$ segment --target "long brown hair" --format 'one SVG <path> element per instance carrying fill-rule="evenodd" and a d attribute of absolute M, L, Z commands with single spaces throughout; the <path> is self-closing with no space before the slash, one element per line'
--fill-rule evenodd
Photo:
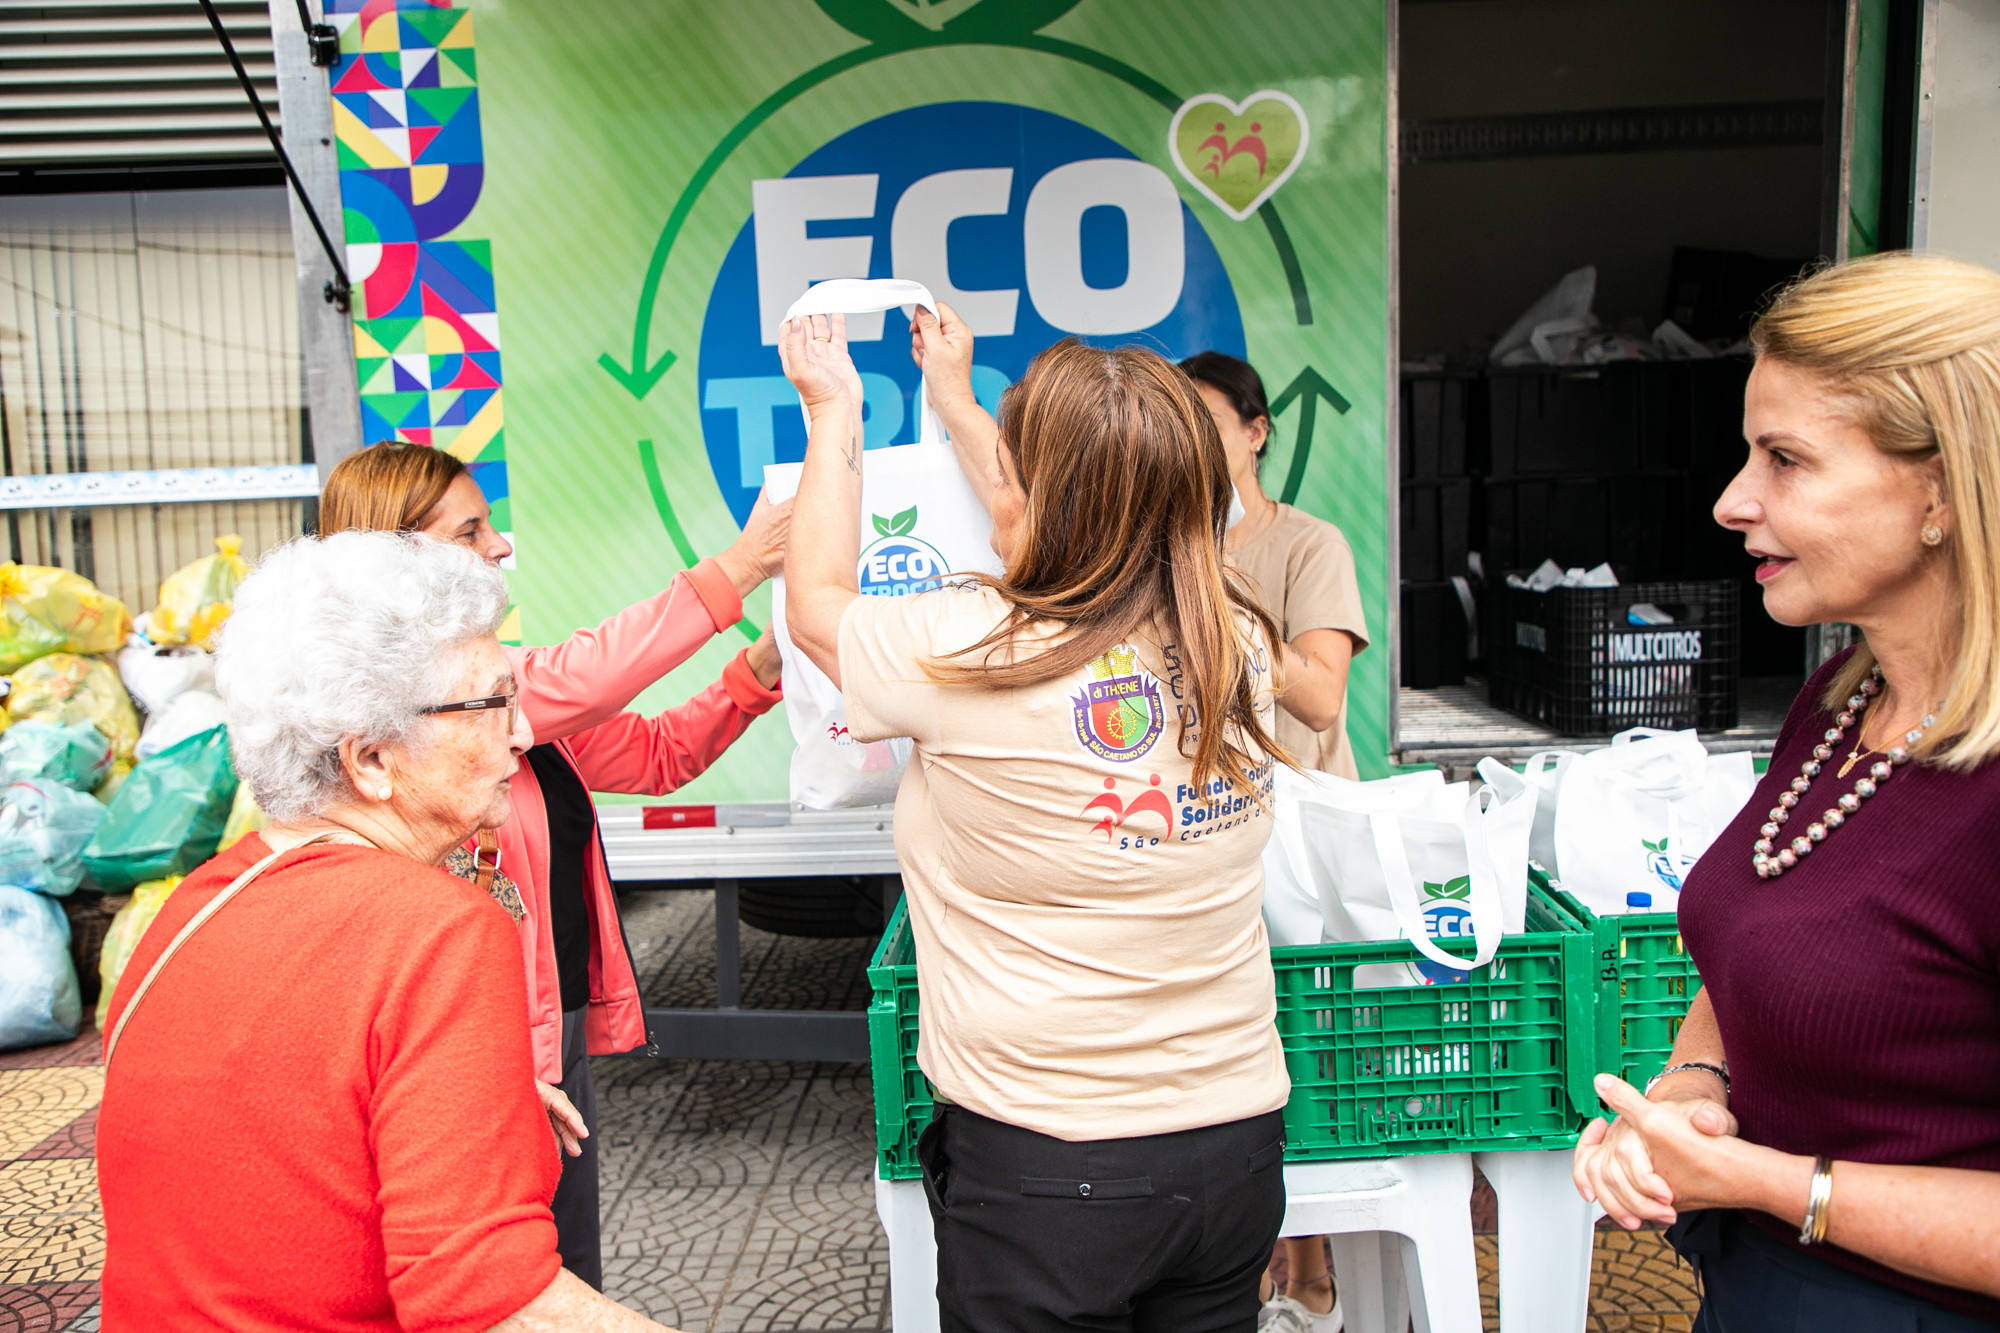
<path fill-rule="evenodd" d="M 1855 421 L 1883 453 L 1912 462 L 1937 461 L 1952 523 L 1938 554 L 1956 578 L 1957 608 L 1937 629 L 1937 645 L 1946 686 L 1939 719 L 1916 748 L 1917 754 L 1961 771 L 2000 757 L 2000 275 L 1979 265 L 1911 252 L 1890 252 L 1812 273 L 1786 289 L 1754 325 L 1750 338 L 1758 355 L 1819 377 L 1842 399 Z M 1828 711 L 1840 711 L 1876 662 L 1865 640 L 1830 682 L 1824 697 Z"/>
<path fill-rule="evenodd" d="M 1218 774 L 1234 781 L 1267 756 L 1292 763 L 1257 716 L 1255 653 L 1275 651 L 1279 640 L 1275 624 L 1224 563 L 1221 544 L 1232 492 L 1226 459 L 1212 416 L 1188 376 L 1166 359 L 1138 347 L 1102 351 L 1068 338 L 1041 353 L 1000 402 L 1000 438 L 1018 472 L 1027 501 L 1020 536 L 1001 579 L 983 579 L 1009 604 L 1008 618 L 981 642 L 926 666 L 935 680 L 1000 688 L 1027 686 L 1070 675 L 1155 620 L 1177 641 L 1198 728 L 1182 730 L 1180 749 L 1185 757 L 1193 729 L 1193 782 L 1198 789 Z M 1055 629 L 1046 647 L 1028 656 L 1014 650 L 1041 626 Z M 1261 651 L 1245 628 L 1262 633 Z"/>
<path fill-rule="evenodd" d="M 341 460 L 328 475 L 320 498 L 319 535 L 324 536 L 347 530 L 410 532 L 418 530 L 425 516 L 441 500 L 454 480 L 468 472 L 462 462 L 444 450 L 400 441 L 384 441 L 363 448 Z"/>

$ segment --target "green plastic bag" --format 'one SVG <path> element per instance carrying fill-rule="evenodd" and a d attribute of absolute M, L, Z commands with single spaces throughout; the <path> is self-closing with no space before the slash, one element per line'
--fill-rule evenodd
<path fill-rule="evenodd" d="M 84 865 L 105 892 L 118 893 L 143 882 L 187 873 L 214 855 L 240 783 L 232 766 L 226 727 L 213 727 L 140 761 L 112 799 L 107 816 L 84 851 Z"/>
<path fill-rule="evenodd" d="M 11 727 L 0 738 L 0 783 L 27 780 L 49 780 L 83 793 L 96 790 L 109 774 L 113 760 L 110 744 L 92 721 L 82 720 L 65 724 L 28 720 Z"/>

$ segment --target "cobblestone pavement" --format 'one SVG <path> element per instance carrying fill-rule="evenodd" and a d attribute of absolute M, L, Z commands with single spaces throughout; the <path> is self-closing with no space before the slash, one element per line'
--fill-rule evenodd
<path fill-rule="evenodd" d="M 595 1061 L 601 1113 L 605 1270 L 609 1293 L 688 1333 L 888 1329 L 888 1252 L 872 1208 L 873 1107 L 866 1065 L 608 1058 Z M 104 1243 L 93 1162 L 95 1117 L 103 1078 L 97 1034 L 89 1031 L 70 1044 L 0 1054 L 0 1333 L 95 1333 Z M 1690 1277 L 1656 1233 L 1600 1232 L 1595 1261 L 1593 1333 L 1687 1333 L 1696 1301 Z M 742 928 L 744 1001 L 747 1007 L 860 1009 L 866 1006 L 868 940 L 800 941 L 746 928 Z M 650 1004 L 712 1005 L 712 894 L 650 891 L 625 898 L 627 931 Z M 1494 1330 L 1494 1237 L 1477 1237 L 1488 1330 Z M 1478 1192 L 1471 1203 L 1476 1227 L 1490 1231 L 1491 1202 Z"/>

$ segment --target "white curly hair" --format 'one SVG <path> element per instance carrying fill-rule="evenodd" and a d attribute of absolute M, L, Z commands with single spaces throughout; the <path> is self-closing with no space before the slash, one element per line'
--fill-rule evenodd
<path fill-rule="evenodd" d="M 267 814 L 282 823 L 318 815 L 352 790 L 337 752 L 343 739 L 369 744 L 405 742 L 427 721 L 418 710 L 448 700 L 462 670 L 460 649 L 497 629 L 507 610 L 507 590 L 501 573 L 461 546 L 394 533 L 347 531 L 329 537 L 296 539 L 270 551 L 237 590 L 232 613 L 219 632 L 215 685 L 226 705 L 235 767 Z"/>

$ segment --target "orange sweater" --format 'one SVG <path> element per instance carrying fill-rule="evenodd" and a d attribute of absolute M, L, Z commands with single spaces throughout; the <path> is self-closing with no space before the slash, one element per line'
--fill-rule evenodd
<path fill-rule="evenodd" d="M 96 1146 L 108 1246 L 102 1284 L 104 1327 L 137 1330 L 484 1330 L 528 1303 L 554 1278 L 559 1264 L 548 1203 L 560 1172 L 552 1136 L 533 1087 L 515 928 L 499 906 L 464 882 L 394 854 L 345 845 L 319 845 L 286 856 L 206 923 L 165 967 L 124 1033 L 105 1085 Z M 171 897 L 126 968 L 109 1013 L 114 1026 L 139 981 L 186 920 L 269 848 L 252 835 L 197 870 Z"/>

